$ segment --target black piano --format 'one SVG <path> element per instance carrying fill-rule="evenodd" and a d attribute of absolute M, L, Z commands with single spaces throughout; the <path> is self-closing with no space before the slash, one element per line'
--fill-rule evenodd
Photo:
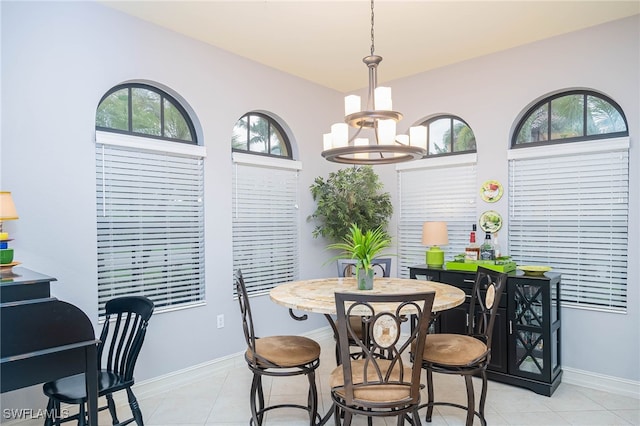
<path fill-rule="evenodd" d="M 1 392 L 6 392 L 76 374 L 85 373 L 85 381 L 87 389 L 89 425 L 97 425 L 97 345 L 92 323 L 83 311 L 71 304 L 58 300 L 50 296 L 50 283 L 56 279 L 27 269 L 14 267 L 13 270 L 0 270 L 0 380 Z"/>

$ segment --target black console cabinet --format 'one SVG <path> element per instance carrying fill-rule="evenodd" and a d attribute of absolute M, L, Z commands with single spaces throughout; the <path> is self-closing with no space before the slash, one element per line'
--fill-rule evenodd
<path fill-rule="evenodd" d="M 560 383 L 562 374 L 560 358 L 560 307 L 559 302 L 560 274 L 548 272 L 542 277 L 525 276 L 519 271 L 509 273 L 506 289 L 501 298 L 493 333 L 492 344 L 492 359 L 487 371 L 488 377 L 493 380 L 527 388 L 542 395 L 551 396 Z M 475 277 L 474 272 L 464 272 L 430 268 L 426 265 L 410 266 L 410 279 L 422 279 L 454 285 L 464 290 L 470 296 Z M 435 332 L 464 333 L 466 329 L 468 302 L 458 307 L 442 312 L 435 322 Z"/>

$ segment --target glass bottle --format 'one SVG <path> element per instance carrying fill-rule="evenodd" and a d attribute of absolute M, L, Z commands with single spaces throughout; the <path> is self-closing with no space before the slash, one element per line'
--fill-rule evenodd
<path fill-rule="evenodd" d="M 480 259 L 480 247 L 476 241 L 476 226 L 474 223 L 472 229 L 469 239 L 469 243 L 467 247 L 465 247 L 465 260 L 475 261 Z"/>
<path fill-rule="evenodd" d="M 495 260 L 494 248 L 491 239 L 491 234 L 488 232 L 486 232 L 484 243 L 480 247 L 480 260 Z"/>
<path fill-rule="evenodd" d="M 493 235 L 493 240 L 494 258 L 496 259 L 500 258 L 502 255 L 501 247 L 500 246 L 498 240 L 498 235 L 499 234 L 495 233 Z"/>

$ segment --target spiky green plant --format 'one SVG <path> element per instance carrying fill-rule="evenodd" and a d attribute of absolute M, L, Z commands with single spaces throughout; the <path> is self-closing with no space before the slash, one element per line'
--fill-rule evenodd
<path fill-rule="evenodd" d="M 343 252 L 331 260 L 343 258 L 355 259 L 358 267 L 368 271 L 372 268 L 372 260 L 378 256 L 382 251 L 391 245 L 391 240 L 387 233 L 380 227 L 363 232 L 357 224 L 352 223 L 349 229 L 349 233 L 344 237 L 342 242 L 328 245 L 327 248 L 341 250 Z"/>

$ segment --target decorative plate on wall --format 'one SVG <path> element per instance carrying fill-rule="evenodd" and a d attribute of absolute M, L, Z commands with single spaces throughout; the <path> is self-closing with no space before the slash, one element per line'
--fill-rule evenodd
<path fill-rule="evenodd" d="M 503 193 L 503 187 L 498 181 L 494 180 L 488 180 L 483 183 L 480 191 L 483 201 L 491 203 L 498 201 L 502 197 Z"/>
<path fill-rule="evenodd" d="M 479 224 L 481 229 L 485 232 L 494 233 L 500 230 L 502 226 L 502 219 L 501 215 L 497 212 L 493 210 L 488 210 L 483 213 L 480 217 Z"/>

